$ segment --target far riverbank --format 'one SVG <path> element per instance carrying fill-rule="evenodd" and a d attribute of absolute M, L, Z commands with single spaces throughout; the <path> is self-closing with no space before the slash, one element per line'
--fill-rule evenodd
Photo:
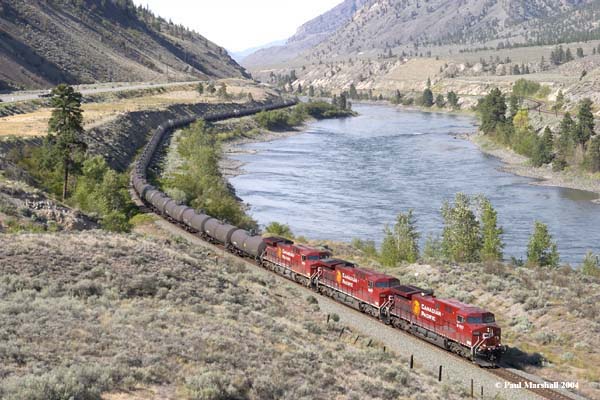
<path fill-rule="evenodd" d="M 550 165 L 539 167 L 533 167 L 528 158 L 518 154 L 513 151 L 494 142 L 480 133 L 462 135 L 461 137 L 473 143 L 484 153 L 497 158 L 504 163 L 502 170 L 516 175 L 536 179 L 536 182 L 530 183 L 534 185 L 556 187 L 580 190 L 594 193 L 599 197 L 592 201 L 600 204 L 600 176 L 582 172 L 578 172 L 567 169 L 563 171 L 553 171 Z"/>

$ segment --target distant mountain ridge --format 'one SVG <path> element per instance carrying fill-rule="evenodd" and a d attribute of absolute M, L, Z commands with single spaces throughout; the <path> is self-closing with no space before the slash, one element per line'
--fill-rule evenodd
<path fill-rule="evenodd" d="M 262 64 L 266 61 L 272 64 L 277 64 L 281 65 L 301 54 L 304 51 L 314 47 L 325 40 L 337 30 L 350 21 L 356 12 L 366 4 L 374 0 L 344 0 L 340 4 L 323 14 L 307 22 L 298 28 L 295 34 L 287 40 L 285 44 L 262 49 L 254 53 L 247 56 L 243 61 L 243 65 L 249 67 Z"/>
<path fill-rule="evenodd" d="M 304 24 L 285 46 L 264 50 L 247 58 L 245 65 L 253 69 L 281 64 L 281 54 L 288 55 L 287 61 L 297 65 L 314 62 L 323 62 L 357 56 L 376 57 L 391 51 L 420 51 L 424 48 L 438 46 L 476 46 L 483 43 L 497 43 L 501 41 L 524 44 L 539 43 L 556 43 L 566 40 L 583 40 L 600 35 L 600 2 L 593 0 L 372 0 L 346 1 L 328 12 Z M 308 38 L 319 38 L 308 43 Z M 297 43 L 306 44 L 299 47 Z"/>
<path fill-rule="evenodd" d="M 228 54 L 226 50 L 194 32 L 156 16 L 142 7 L 136 7 L 131 0 L 0 0 L 0 90 L 23 88 L 27 89 L 48 87 L 63 82 L 74 84 L 108 81 L 143 81 L 171 79 L 180 80 L 249 76 Z"/>

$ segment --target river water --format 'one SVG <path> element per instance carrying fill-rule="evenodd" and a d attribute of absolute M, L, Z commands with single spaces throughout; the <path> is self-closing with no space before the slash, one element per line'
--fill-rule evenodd
<path fill-rule="evenodd" d="M 242 174 L 230 179 L 239 197 L 250 204 L 250 214 L 263 226 L 273 221 L 289 224 L 295 235 L 303 235 L 309 238 L 347 241 L 358 238 L 382 242 L 384 224 L 393 223 L 398 212 L 414 209 L 418 228 L 424 241 L 427 235 L 441 235 L 442 223 L 440 208 L 444 200 L 451 200 L 457 192 L 487 195 L 498 212 L 499 223 L 504 227 L 505 257 L 525 258 L 527 244 L 535 219 L 546 223 L 558 244 L 561 260 L 575 265 L 580 263 L 587 250 L 600 251 L 600 205 L 590 202 L 597 196 L 588 192 L 560 188 L 531 185 L 532 179 L 517 176 L 501 171 L 502 162 L 481 152 L 471 143 L 455 135 L 476 131 L 474 119 L 466 116 L 398 110 L 391 107 L 371 105 L 354 105 L 360 116 L 353 118 L 317 121 L 309 124 L 302 134 L 269 142 L 247 144 L 243 147 L 254 152 L 233 156 L 244 163 Z"/>

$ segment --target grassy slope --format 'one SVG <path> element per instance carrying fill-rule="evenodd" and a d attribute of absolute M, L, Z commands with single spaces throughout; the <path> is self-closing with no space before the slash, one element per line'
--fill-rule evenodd
<path fill-rule="evenodd" d="M 406 371 L 393 354 L 382 352 L 380 347 L 338 339 L 339 325 L 326 323 L 324 315 L 291 285 L 282 286 L 238 262 L 213 262 L 215 254 L 200 248 L 159 237 L 124 236 L 93 232 L 55 235 L 44 234 L 0 235 L 1 280 L 0 285 L 0 360 L 1 387 L 7 399 L 46 397 L 67 375 L 84 384 L 85 390 L 112 391 L 128 388 L 146 388 L 167 398 L 218 398 L 207 392 L 210 388 L 252 399 L 285 398 L 307 399 L 324 398 L 388 398 L 392 394 L 408 398 L 458 398 L 450 387 L 433 385 L 433 378 Z"/>

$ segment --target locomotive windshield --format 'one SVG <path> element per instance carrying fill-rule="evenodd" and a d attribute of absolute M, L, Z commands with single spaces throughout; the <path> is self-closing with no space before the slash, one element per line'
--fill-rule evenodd
<path fill-rule="evenodd" d="M 486 314 L 488 315 L 480 316 L 471 316 L 467 317 L 467 323 L 475 324 L 488 323 L 494 323 L 495 319 L 493 315 L 491 314 Z"/>
<path fill-rule="evenodd" d="M 383 288 L 394 287 L 400 286 L 400 282 L 396 279 L 392 279 L 387 281 L 376 282 L 375 287 L 379 288 Z"/>
<path fill-rule="evenodd" d="M 308 260 L 311 260 L 315 261 L 320 259 L 319 255 L 309 255 L 308 258 Z"/>

